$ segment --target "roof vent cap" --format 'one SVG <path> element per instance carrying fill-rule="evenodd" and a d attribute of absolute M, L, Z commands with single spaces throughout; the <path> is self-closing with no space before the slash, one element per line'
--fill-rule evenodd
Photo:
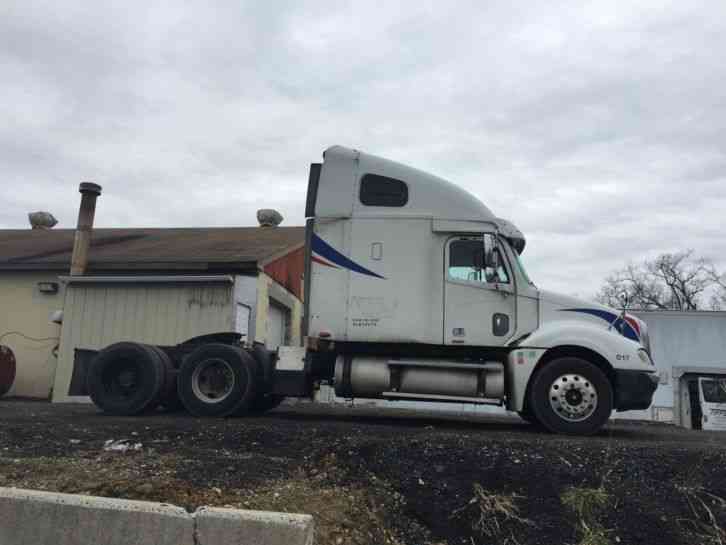
<path fill-rule="evenodd" d="M 45 230 L 50 229 L 55 226 L 58 222 L 57 220 L 51 213 L 43 211 L 38 211 L 36 212 L 30 212 L 28 215 L 29 220 L 32 229 L 43 229 Z"/>
<path fill-rule="evenodd" d="M 257 211 L 257 218 L 258 222 L 261 227 L 276 227 L 283 221 L 283 217 L 277 210 L 271 209 L 261 209 Z"/>

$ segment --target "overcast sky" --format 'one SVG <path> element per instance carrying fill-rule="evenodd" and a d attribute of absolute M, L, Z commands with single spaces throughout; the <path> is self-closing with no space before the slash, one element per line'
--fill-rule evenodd
<path fill-rule="evenodd" d="M 207 2 L 37 2 L 4 0 L 0 12 L 0 228 L 26 228 L 28 210 L 50 210 L 59 220 L 59 227 L 74 227 L 79 199 L 78 182 L 91 179 L 104 187 L 97 214 L 97 226 L 212 226 L 255 225 L 255 210 L 270 206 L 283 212 L 286 225 L 302 224 L 308 164 L 321 159 L 321 151 L 332 144 L 347 145 L 421 168 L 460 184 L 483 200 L 496 214 L 512 219 L 529 237 L 524 258 L 537 285 L 590 297 L 610 270 L 643 257 L 690 247 L 726 266 L 726 61 L 726 2 L 549 2 L 403 2 Z"/>

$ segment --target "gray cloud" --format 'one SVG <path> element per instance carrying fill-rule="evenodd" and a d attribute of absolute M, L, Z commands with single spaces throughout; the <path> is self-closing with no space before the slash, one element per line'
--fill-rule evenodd
<path fill-rule="evenodd" d="M 105 186 L 96 221 L 103 226 L 249 225 L 258 207 L 278 207 L 289 224 L 301 224 L 308 163 L 319 160 L 323 148 L 338 142 L 405 162 L 450 179 L 477 195 L 500 215 L 513 219 L 529 236 L 525 259 L 537 284 L 572 293 L 591 294 L 611 269 L 660 252 L 691 248 L 726 265 L 726 241 L 720 231 L 726 201 L 726 97 L 723 92 L 726 7 L 722 3 L 646 2 L 559 3 L 543 5 L 503 2 L 441 4 L 252 2 L 176 3 L 21 3 L 0 6 L 0 221 L 0 228 L 25 227 L 27 210 L 50 209 L 66 228 L 75 224 L 78 181 L 92 179 Z"/>

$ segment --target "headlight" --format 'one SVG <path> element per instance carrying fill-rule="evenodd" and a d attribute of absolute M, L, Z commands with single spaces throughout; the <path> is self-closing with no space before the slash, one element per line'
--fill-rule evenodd
<path fill-rule="evenodd" d="M 646 349 L 639 349 L 638 351 L 638 355 L 641 361 L 646 364 L 650 365 L 654 365 L 654 364 L 649 355 Z"/>
<path fill-rule="evenodd" d="M 643 320 L 639 320 L 640 332 L 640 339 L 642 345 L 649 354 L 651 353 L 651 344 L 647 324 Z"/>

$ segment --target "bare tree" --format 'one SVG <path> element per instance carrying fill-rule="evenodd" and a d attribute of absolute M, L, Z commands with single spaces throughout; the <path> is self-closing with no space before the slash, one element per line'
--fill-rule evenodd
<path fill-rule="evenodd" d="M 709 271 L 709 275 L 713 281 L 714 289 L 710 301 L 711 310 L 717 310 L 726 308 L 726 274 L 719 273 L 713 266 L 710 266 Z"/>
<path fill-rule="evenodd" d="M 595 297 L 598 301 L 613 307 L 622 307 L 621 297 L 625 294 L 630 302 L 631 308 L 645 310 L 696 310 L 701 308 L 703 295 L 725 278 L 716 272 L 712 263 L 705 258 L 694 258 L 692 249 L 681 252 L 662 254 L 653 260 L 646 260 L 638 264 L 631 264 L 607 277 L 604 284 Z M 711 297 L 711 308 L 719 308 L 726 298 L 720 301 Z M 726 297 L 726 280 L 723 285 L 723 293 Z"/>

